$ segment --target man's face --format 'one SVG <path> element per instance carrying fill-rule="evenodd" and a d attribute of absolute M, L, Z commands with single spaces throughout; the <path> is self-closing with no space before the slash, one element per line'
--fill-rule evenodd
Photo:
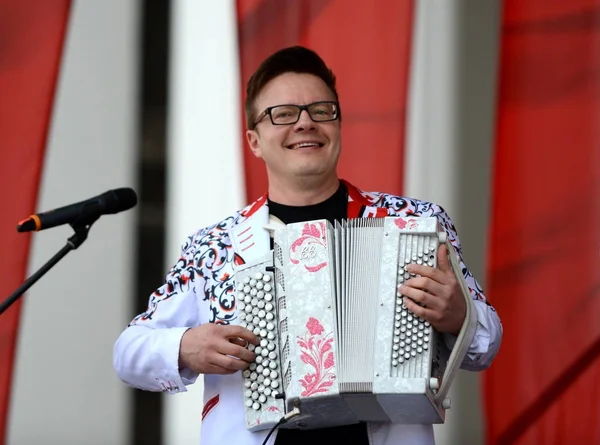
<path fill-rule="evenodd" d="M 264 159 L 270 183 L 286 182 L 291 179 L 310 180 L 321 179 L 325 181 L 336 176 L 336 166 L 340 150 L 340 121 L 315 122 L 309 117 L 307 110 L 302 110 L 298 123 L 286 125 L 273 125 L 268 115 L 264 116 L 253 130 L 247 130 L 247 139 L 254 156 Z M 255 101 L 256 116 L 260 116 L 267 107 L 285 104 L 306 105 L 321 101 L 335 101 L 334 95 L 321 79 L 310 74 L 285 73 L 271 80 L 262 90 Z"/>

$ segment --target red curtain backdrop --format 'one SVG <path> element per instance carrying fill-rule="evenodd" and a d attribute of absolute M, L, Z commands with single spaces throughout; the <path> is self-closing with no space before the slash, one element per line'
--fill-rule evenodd
<path fill-rule="evenodd" d="M 3 291 L 0 299 L 4 300 L 25 280 L 30 241 L 30 236 L 16 233 L 17 222 L 35 211 L 45 148 L 50 118 L 70 4 L 69 0 L 38 1 L 0 0 L 0 164 L 2 171 L 0 178 L 0 259 L 0 287 Z M 4 443 L 5 438 L 20 309 L 19 301 L 0 316 L 0 444 Z"/>
<path fill-rule="evenodd" d="M 405 123 L 414 5 L 412 0 L 381 0 L 372 5 L 359 0 L 237 0 L 241 77 L 244 101 L 246 82 L 264 58 L 281 48 L 298 44 L 314 49 L 334 71 L 338 80 L 338 89 L 343 116 L 342 133 L 343 143 L 339 166 L 339 175 L 362 188 L 401 194 L 403 182 Z M 252 201 L 265 192 L 267 185 L 263 162 L 252 155 L 244 138 L 243 143 L 247 200 Z"/>
<path fill-rule="evenodd" d="M 545 0 L 504 0 L 500 77 L 488 291 L 503 321 L 505 332 L 504 341 L 496 361 L 485 375 L 487 444 L 600 444 L 600 235 L 600 0 L 549 1 Z"/>

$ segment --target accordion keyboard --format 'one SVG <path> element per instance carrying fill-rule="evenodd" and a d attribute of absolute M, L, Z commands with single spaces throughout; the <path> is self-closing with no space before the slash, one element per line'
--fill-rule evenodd
<path fill-rule="evenodd" d="M 245 276 L 242 281 L 244 287 L 238 291 L 238 308 L 240 315 L 240 325 L 250 330 L 258 337 L 260 342 L 259 346 L 249 345 L 249 349 L 255 351 L 256 359 L 243 373 L 245 391 L 244 392 L 245 406 L 258 412 L 278 395 L 282 385 L 279 364 L 276 325 L 275 300 L 273 294 L 273 275 L 267 272 L 256 272 L 253 276 Z"/>

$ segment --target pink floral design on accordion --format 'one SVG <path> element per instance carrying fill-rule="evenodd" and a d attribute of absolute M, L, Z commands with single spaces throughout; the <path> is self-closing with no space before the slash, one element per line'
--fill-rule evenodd
<path fill-rule="evenodd" d="M 332 332 L 323 335 L 324 329 L 321 323 L 316 318 L 310 317 L 306 325 L 307 331 L 303 337 L 299 337 L 297 342 L 302 352 L 301 359 L 304 363 L 314 368 L 314 372 L 308 373 L 298 381 L 305 389 L 300 395 L 307 397 L 319 393 L 327 393 L 333 384 L 335 378 L 334 369 L 334 355 L 332 350 L 333 336 Z"/>
<path fill-rule="evenodd" d="M 303 228 L 302 234 L 290 247 L 290 261 L 294 264 L 298 264 L 302 262 L 307 271 L 312 272 L 316 272 L 326 266 L 328 262 L 318 262 L 318 252 L 319 248 L 325 249 L 326 245 L 326 225 L 322 222 L 316 223 L 306 223 Z"/>

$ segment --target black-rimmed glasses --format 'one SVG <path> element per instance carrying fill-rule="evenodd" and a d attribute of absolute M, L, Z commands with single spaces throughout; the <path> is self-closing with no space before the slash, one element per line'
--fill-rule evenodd
<path fill-rule="evenodd" d="M 317 122 L 324 122 L 336 120 L 339 116 L 339 106 L 337 102 L 333 101 L 321 101 L 305 105 L 299 105 L 287 104 L 274 106 L 266 108 L 258 117 L 254 123 L 253 129 L 265 116 L 269 116 L 273 125 L 288 125 L 298 123 L 302 111 L 306 110 L 312 121 Z"/>

